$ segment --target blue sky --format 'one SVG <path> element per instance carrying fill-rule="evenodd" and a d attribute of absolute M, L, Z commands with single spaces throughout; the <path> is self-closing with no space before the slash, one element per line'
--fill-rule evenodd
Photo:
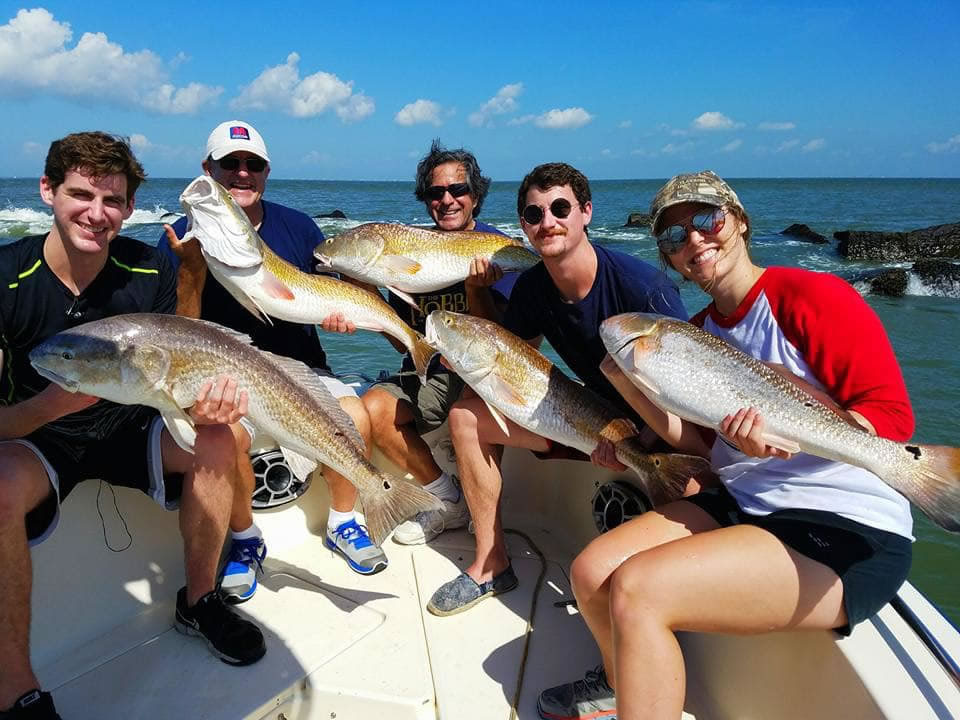
<path fill-rule="evenodd" d="M 497 180 L 517 180 L 537 163 L 565 160 L 594 178 L 657 178 L 708 167 L 728 177 L 906 176 L 959 177 L 960 169 L 960 2 L 847 3 L 641 2 L 464 3 L 339 2 L 221 3 L 173 0 L 155 6 L 100 0 L 94 3 L 48 2 L 38 8 L 3 2 L 0 21 L 0 176 L 38 176 L 50 141 L 76 129 L 101 129 L 129 136 L 150 176 L 185 177 L 196 175 L 208 132 L 222 120 L 238 118 L 253 123 L 267 140 L 274 178 L 409 180 L 432 139 L 474 150 L 485 173 Z"/>

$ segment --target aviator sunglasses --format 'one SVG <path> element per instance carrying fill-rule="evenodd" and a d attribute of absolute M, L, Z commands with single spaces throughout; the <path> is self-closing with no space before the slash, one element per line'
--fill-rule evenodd
<path fill-rule="evenodd" d="M 563 219 L 569 216 L 572 209 L 571 203 L 566 198 L 557 198 L 550 204 L 549 208 L 552 215 L 558 219 Z M 523 219 L 530 225 L 537 225 L 544 219 L 545 210 L 537 205 L 532 204 L 525 207 L 521 215 Z"/>
<path fill-rule="evenodd" d="M 668 255 L 674 255 L 681 251 L 686 244 L 689 231 L 695 230 L 704 235 L 716 235 L 723 229 L 725 220 L 726 212 L 723 208 L 710 208 L 698 212 L 689 217 L 686 221 L 666 227 L 656 235 L 657 244 L 659 249 Z"/>
<path fill-rule="evenodd" d="M 440 201 L 448 191 L 452 197 L 456 198 L 461 197 L 470 193 L 470 187 L 468 183 L 454 183 L 446 186 L 437 185 L 428 187 L 425 192 L 425 196 L 432 201 Z"/>
<path fill-rule="evenodd" d="M 230 156 L 227 156 L 215 161 L 222 170 L 230 172 L 235 171 L 239 168 L 241 164 L 244 164 L 248 172 L 255 173 L 259 173 L 264 171 L 267 165 L 266 161 L 258 157 L 239 158 Z"/>

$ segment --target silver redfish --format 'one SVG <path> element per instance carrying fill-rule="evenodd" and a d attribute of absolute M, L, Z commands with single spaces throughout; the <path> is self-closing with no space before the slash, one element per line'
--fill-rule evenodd
<path fill-rule="evenodd" d="M 764 418 L 767 444 L 792 452 L 801 452 L 861 467 L 872 472 L 923 510 L 929 517 L 949 531 L 960 531 L 960 448 L 892 442 L 853 426 L 779 373 L 713 335 L 690 324 L 659 315 L 628 313 L 608 318 L 599 329 L 606 348 L 622 370 L 658 407 L 702 426 L 718 429 L 723 417 L 742 408 L 756 407 Z"/>
<path fill-rule="evenodd" d="M 307 365 L 254 348 L 245 336 L 212 323 L 172 315 L 134 314 L 111 317 L 78 326 L 49 338 L 30 353 L 30 361 L 40 374 L 70 391 L 78 391 L 123 404 L 140 404 L 158 408 L 175 441 L 183 448 L 191 449 L 196 436 L 192 421 L 183 409 L 191 406 L 201 385 L 207 380 L 228 373 L 249 396 L 249 421 L 275 439 L 292 467 L 307 472 L 319 462 L 343 474 L 357 487 L 371 537 L 379 544 L 398 523 L 420 511 L 440 508 L 435 497 L 413 484 L 390 477 L 370 464 L 362 454 L 363 441 L 350 418 Z"/>
<path fill-rule="evenodd" d="M 377 294 L 343 281 L 328 276 L 308 274 L 277 256 L 264 242 L 227 190 L 207 176 L 198 176 L 181 194 L 180 201 L 190 221 L 190 233 L 198 239 L 211 272 L 239 303 L 259 317 L 268 316 L 304 324 L 319 324 L 331 313 L 340 312 L 359 328 L 388 334 L 402 343 L 409 352 L 419 376 L 423 378 L 433 352 L 423 341 L 422 336 L 403 321 L 395 311 Z"/>

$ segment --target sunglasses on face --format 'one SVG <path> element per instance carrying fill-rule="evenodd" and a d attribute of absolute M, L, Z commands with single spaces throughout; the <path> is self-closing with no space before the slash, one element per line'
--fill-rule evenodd
<path fill-rule="evenodd" d="M 549 209 L 552 215 L 558 219 L 563 219 L 569 216 L 572 209 L 571 203 L 566 198 L 557 198 L 550 204 Z M 545 213 L 544 209 L 537 205 L 532 204 L 525 207 L 521 215 L 524 221 L 531 225 L 536 225 L 543 221 Z"/>
<path fill-rule="evenodd" d="M 427 199 L 433 201 L 440 201 L 448 191 L 452 197 L 456 198 L 461 197 L 470 193 L 470 187 L 468 183 L 455 183 L 445 186 L 438 185 L 429 187 L 425 192 Z"/>
<path fill-rule="evenodd" d="M 681 251 L 687 243 L 688 233 L 694 230 L 703 235 L 716 235 L 724 228 L 726 212 L 723 208 L 710 208 L 693 214 L 683 222 L 671 225 L 663 229 L 656 237 L 658 248 L 668 255 L 673 255 Z"/>
<path fill-rule="evenodd" d="M 257 157 L 239 158 L 231 156 L 227 156 L 215 161 L 222 170 L 230 172 L 238 170 L 241 164 L 245 165 L 247 171 L 253 173 L 259 173 L 264 171 L 267 165 L 266 161 L 261 158 Z"/>

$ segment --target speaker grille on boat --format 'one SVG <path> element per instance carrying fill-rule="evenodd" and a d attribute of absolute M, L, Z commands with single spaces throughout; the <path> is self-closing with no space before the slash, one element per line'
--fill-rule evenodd
<path fill-rule="evenodd" d="M 293 474 L 279 450 L 270 450 L 251 457 L 255 478 L 255 484 L 252 500 L 252 508 L 261 509 L 276 507 L 295 500 L 308 489 L 310 482 L 309 478 L 303 481 L 298 480 Z"/>
<path fill-rule="evenodd" d="M 593 515 L 596 526 L 601 534 L 637 516 L 650 509 L 652 505 L 641 490 L 629 482 L 622 480 L 614 480 L 600 486 L 596 491 L 592 499 Z"/>

